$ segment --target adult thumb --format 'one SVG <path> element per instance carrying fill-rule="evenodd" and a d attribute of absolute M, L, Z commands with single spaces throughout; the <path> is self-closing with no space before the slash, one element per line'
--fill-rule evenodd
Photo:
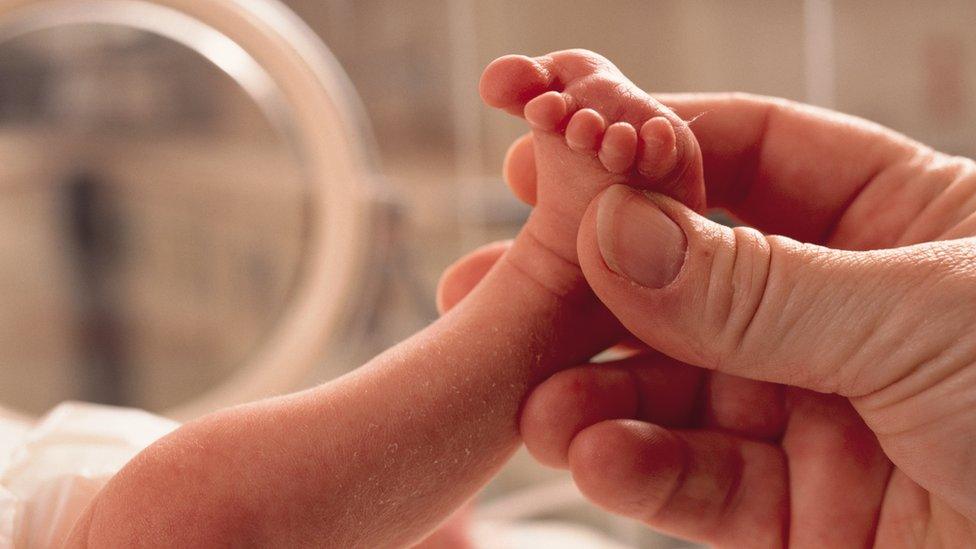
<path fill-rule="evenodd" d="M 740 376 L 851 396 L 865 395 L 883 389 L 937 358 L 952 357 L 962 341 L 971 344 L 972 312 L 976 307 L 973 270 L 964 266 L 974 264 L 973 244 L 967 240 L 940 242 L 902 248 L 860 252 L 829 249 L 742 227 L 732 229 L 712 222 L 671 199 L 615 185 L 600 195 L 589 207 L 580 230 L 578 247 L 582 270 L 596 294 L 631 332 L 658 350 L 687 363 Z M 971 356 L 968 348 L 959 356 Z"/>

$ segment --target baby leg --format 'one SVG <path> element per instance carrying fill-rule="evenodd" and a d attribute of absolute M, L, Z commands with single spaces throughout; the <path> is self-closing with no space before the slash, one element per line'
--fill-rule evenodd
<path fill-rule="evenodd" d="M 532 387 L 559 369 L 579 364 L 620 338 L 620 327 L 588 289 L 577 264 L 575 241 L 580 219 L 588 203 L 611 183 L 623 182 L 680 196 L 699 207 L 703 202 L 699 147 L 684 122 L 630 83 L 607 60 L 588 52 L 572 51 L 537 58 L 505 57 L 489 66 L 482 81 L 482 93 L 489 104 L 525 115 L 534 126 L 538 175 L 537 206 L 525 228 L 477 288 L 442 319 L 343 378 L 308 391 L 222 411 L 184 426 L 134 458 L 103 490 L 73 534 L 75 546 L 237 546 L 389 547 L 415 543 L 481 488 L 517 448 L 519 408 Z"/>

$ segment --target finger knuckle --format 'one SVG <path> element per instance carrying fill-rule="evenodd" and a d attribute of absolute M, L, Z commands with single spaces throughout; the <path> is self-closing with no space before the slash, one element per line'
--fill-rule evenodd
<path fill-rule="evenodd" d="M 715 256 L 706 297 L 706 309 L 715 345 L 715 366 L 720 369 L 733 355 L 741 351 L 755 323 L 768 288 L 772 250 L 769 239 L 757 230 L 738 226 L 731 232 L 732 238 L 725 250 Z"/>

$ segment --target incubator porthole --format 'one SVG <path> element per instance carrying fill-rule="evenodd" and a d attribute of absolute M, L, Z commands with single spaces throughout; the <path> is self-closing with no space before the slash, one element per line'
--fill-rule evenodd
<path fill-rule="evenodd" d="M 367 142 L 342 75 L 323 48 L 273 3 L 181 0 L 20 0 L 0 5 L 0 260 L 0 301 L 0 404 L 10 413 L 36 415 L 65 400 L 83 400 L 143 408 L 180 418 L 294 388 L 315 361 L 322 359 L 348 311 L 365 255 L 360 240 L 369 229 Z"/>

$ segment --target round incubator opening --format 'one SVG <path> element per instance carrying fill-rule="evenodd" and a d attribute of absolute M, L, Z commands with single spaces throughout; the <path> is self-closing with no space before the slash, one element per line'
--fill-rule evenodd
<path fill-rule="evenodd" d="M 0 266 L 0 402 L 6 415 L 36 415 L 65 400 L 82 400 L 143 408 L 182 420 L 217 408 L 296 388 L 317 361 L 327 357 L 347 325 L 370 260 L 369 234 L 372 229 L 370 139 L 346 77 L 321 42 L 285 8 L 271 1 L 186 0 L 13 0 L 0 5 Z"/>

